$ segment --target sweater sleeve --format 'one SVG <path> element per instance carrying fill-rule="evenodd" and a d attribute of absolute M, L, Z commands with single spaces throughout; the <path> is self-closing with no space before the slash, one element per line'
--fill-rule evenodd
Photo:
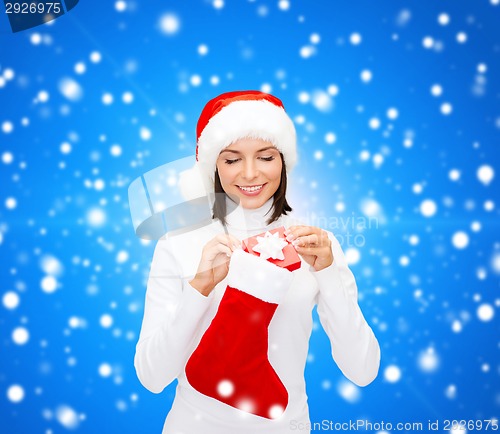
<path fill-rule="evenodd" d="M 348 267 L 346 259 L 339 243 L 332 233 L 328 233 L 331 240 L 334 259 L 333 264 L 326 268 L 317 272 L 313 272 L 318 284 L 317 309 L 320 321 L 330 340 L 333 358 L 345 376 L 358 386 L 365 386 L 371 383 L 377 376 L 380 363 L 380 350 L 378 342 L 372 330 L 367 323 L 358 304 L 357 297 L 357 287 L 354 276 Z"/>
<path fill-rule="evenodd" d="M 144 387 L 154 393 L 159 393 L 178 376 L 184 367 L 190 354 L 194 349 L 194 343 L 202 319 L 210 304 L 213 297 L 213 291 L 207 298 L 191 286 L 186 279 L 180 276 L 180 268 L 169 245 L 167 240 L 160 240 L 157 244 L 154 253 L 147 285 L 144 314 L 141 330 L 134 359 L 134 364 L 138 378 Z"/>

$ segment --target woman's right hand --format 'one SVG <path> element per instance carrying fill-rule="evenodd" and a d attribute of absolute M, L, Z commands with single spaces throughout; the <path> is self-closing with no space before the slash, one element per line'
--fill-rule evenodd
<path fill-rule="evenodd" d="M 208 296 L 217 284 L 223 280 L 228 274 L 230 258 L 233 251 L 241 247 L 241 242 L 233 236 L 228 234 L 220 234 L 215 237 L 206 244 L 202 251 L 202 256 L 195 277 L 189 282 L 193 288 L 199 291 L 202 295 Z"/>

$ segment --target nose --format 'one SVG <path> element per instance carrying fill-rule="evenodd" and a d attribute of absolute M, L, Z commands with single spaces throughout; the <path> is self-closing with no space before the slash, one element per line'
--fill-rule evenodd
<path fill-rule="evenodd" d="M 249 180 L 257 177 L 259 173 L 258 174 L 258 169 L 254 160 L 250 159 L 251 160 L 246 160 L 243 166 L 242 171 L 242 177 Z"/>

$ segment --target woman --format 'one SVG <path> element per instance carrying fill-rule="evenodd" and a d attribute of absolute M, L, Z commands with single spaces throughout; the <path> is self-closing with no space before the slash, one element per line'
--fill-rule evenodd
<path fill-rule="evenodd" d="M 134 361 L 139 380 L 150 392 L 159 393 L 177 377 L 178 381 L 175 399 L 164 425 L 163 434 L 224 434 L 287 433 L 299 426 L 307 426 L 309 419 L 304 372 L 312 326 L 312 310 L 316 304 L 320 320 L 330 340 L 333 358 L 346 377 L 359 386 L 366 386 L 377 376 L 380 359 L 379 346 L 357 303 L 357 286 L 340 246 L 333 234 L 316 227 L 301 224 L 289 215 L 291 209 L 286 199 L 287 174 L 296 162 L 296 142 L 295 129 L 280 100 L 271 95 L 255 91 L 223 93 L 205 106 L 197 126 L 197 158 L 196 169 L 206 194 L 214 196 L 212 225 L 177 235 L 169 234 L 156 245 L 147 288 L 144 319 Z M 292 272 L 242 250 L 242 240 L 282 226 L 286 228 L 285 234 L 302 260 L 300 268 Z M 181 180 L 185 184 L 195 177 L 193 171 Z M 186 185 L 180 185 L 187 196 Z"/>

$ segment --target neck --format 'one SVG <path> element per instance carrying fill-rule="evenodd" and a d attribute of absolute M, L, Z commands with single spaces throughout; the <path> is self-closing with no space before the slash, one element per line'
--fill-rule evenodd
<path fill-rule="evenodd" d="M 265 230 L 269 226 L 267 222 L 272 215 L 273 207 L 273 199 L 272 197 L 259 208 L 251 209 L 243 208 L 241 204 L 237 204 L 231 200 L 227 195 L 226 198 L 226 209 L 227 207 L 226 221 L 228 226 L 234 229 L 238 229 L 250 231 L 259 230 Z"/>

